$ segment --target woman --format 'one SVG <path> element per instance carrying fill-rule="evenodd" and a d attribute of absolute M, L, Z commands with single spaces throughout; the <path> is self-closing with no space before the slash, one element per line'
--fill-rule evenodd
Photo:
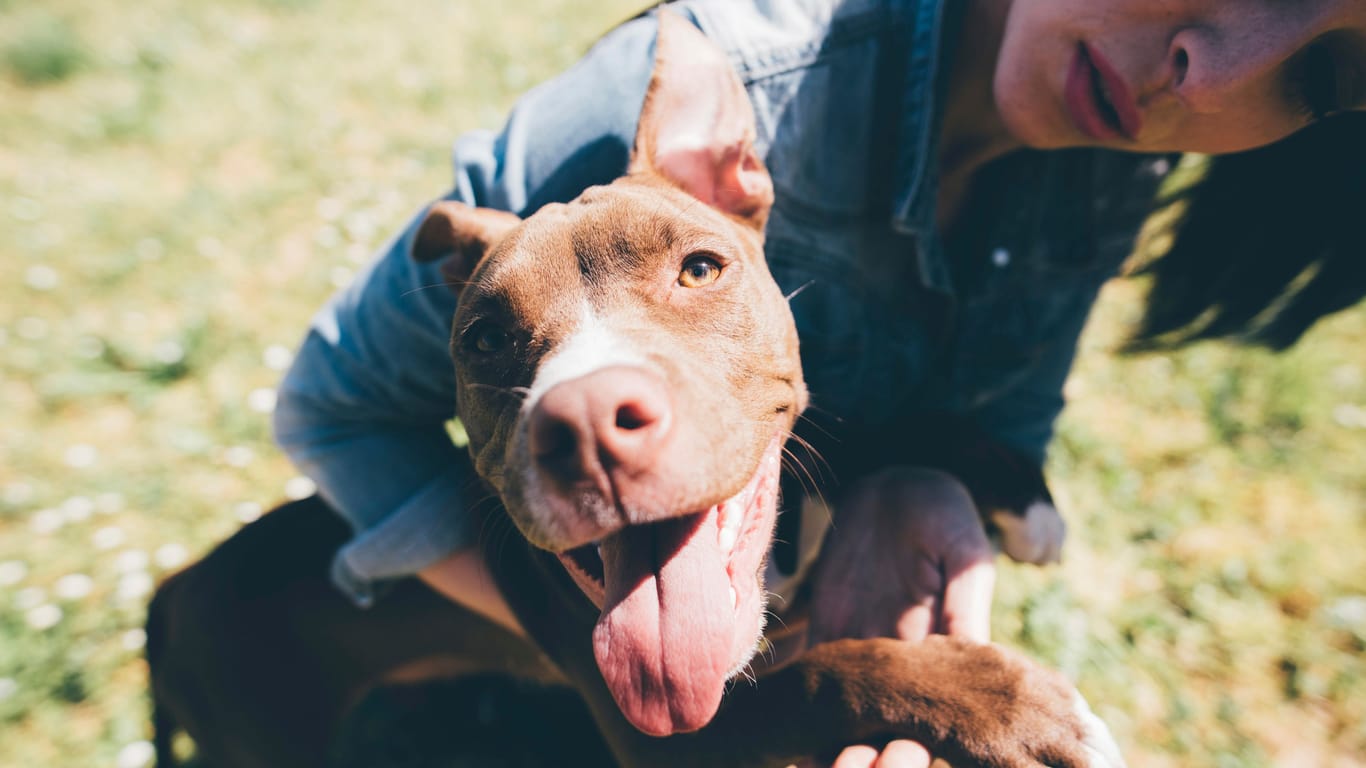
<path fill-rule="evenodd" d="M 902 438 L 916 412 L 934 410 L 958 413 L 1036 464 L 1041 463 L 1078 337 L 1099 288 L 1127 255 L 1174 153 L 1242 154 L 1218 160 L 1186 194 L 1175 246 L 1160 262 L 1144 338 L 1158 342 L 1244 333 L 1277 346 L 1290 343 L 1319 316 L 1362 296 L 1363 238 L 1348 227 L 1366 201 L 1366 130 L 1360 112 L 1366 100 L 1366 5 L 1357 0 L 874 0 L 763 2 L 694 0 L 676 6 L 728 52 L 750 91 L 777 197 L 767 232 L 771 270 L 792 298 L 814 410 L 812 438 L 828 435 L 843 445 L 887 446 Z M 438 591 L 517 629 L 478 552 L 470 464 L 442 427 L 455 408 L 447 345 L 454 299 L 445 291 L 415 289 L 441 282 L 435 271 L 406 258 L 417 217 L 359 280 L 321 312 L 281 390 L 275 425 L 280 443 L 358 533 L 333 564 L 337 583 L 363 605 L 374 598 L 373 584 L 416 572 Z M 837 468 L 836 521 L 814 575 L 811 638 L 882 634 L 913 639 L 936 630 L 986 640 L 993 578 L 990 548 L 975 509 L 953 477 L 911 466 Z M 611 31 L 574 69 L 523 98 L 500 135 L 470 134 L 456 143 L 453 199 L 525 213 L 621 174 L 650 70 L 654 20 L 646 15 Z M 883 751 L 878 765 L 924 765 L 929 759 L 916 745 L 897 741 Z M 822 543 L 811 535 L 782 567 L 781 577 L 804 572 Z M 852 747 L 840 765 L 871 765 L 878 751 Z"/>

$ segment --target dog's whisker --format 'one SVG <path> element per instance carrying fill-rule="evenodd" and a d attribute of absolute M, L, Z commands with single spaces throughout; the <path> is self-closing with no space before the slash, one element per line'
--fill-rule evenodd
<path fill-rule="evenodd" d="M 815 495 L 820 493 L 821 484 L 807 465 L 788 449 L 784 446 L 782 453 L 784 457 L 783 464 L 788 467 L 790 472 L 798 479 L 802 486 L 803 490 L 809 494 Z"/>
<path fill-rule="evenodd" d="M 785 295 L 785 299 L 790 303 L 793 299 L 799 295 L 816 282 L 817 280 L 813 279 L 798 287 L 789 293 Z"/>
<path fill-rule="evenodd" d="M 798 414 L 797 420 L 810 425 L 818 430 L 827 437 L 833 439 L 837 439 L 837 437 L 812 417 L 812 413 L 820 413 L 829 416 L 834 416 L 819 406 L 814 404 L 809 404 L 804 412 Z"/>
<path fill-rule="evenodd" d="M 472 389 L 481 389 L 503 394 L 512 395 L 524 400 L 530 393 L 530 388 L 520 386 L 504 387 L 478 382 L 472 382 L 467 385 Z"/>
<path fill-rule="evenodd" d="M 800 467 L 801 473 L 809 483 L 807 490 L 813 493 L 819 493 L 822 488 L 835 484 L 838 478 L 833 466 L 817 451 L 812 447 L 799 441 L 798 444 L 804 455 L 799 455 L 796 450 L 789 448 L 787 452 L 788 458 L 796 465 Z"/>
<path fill-rule="evenodd" d="M 789 432 L 788 437 L 790 441 L 803 449 L 815 465 L 815 469 L 821 477 L 828 475 L 833 479 L 835 473 L 833 468 L 816 447 L 807 440 L 794 432 Z"/>
<path fill-rule="evenodd" d="M 818 431 L 825 437 L 836 443 L 840 442 L 839 438 L 832 433 L 820 423 L 805 414 L 798 415 L 798 421 L 811 426 L 814 429 Z M 798 438 L 798 442 L 809 450 L 814 454 L 819 454 L 807 439 L 801 438 L 794 431 L 790 433 L 792 437 Z"/>
<path fill-rule="evenodd" d="M 469 284 L 469 281 L 446 281 L 440 283 L 421 285 L 408 290 L 400 294 L 400 298 L 405 298 L 411 295 L 419 292 L 436 288 L 455 289 L 462 289 Z"/>
<path fill-rule="evenodd" d="M 782 629 L 787 629 L 786 623 L 781 616 L 770 610 L 766 612 L 768 616 L 782 626 Z M 777 597 L 777 595 L 773 593 L 768 593 L 772 597 Z"/>

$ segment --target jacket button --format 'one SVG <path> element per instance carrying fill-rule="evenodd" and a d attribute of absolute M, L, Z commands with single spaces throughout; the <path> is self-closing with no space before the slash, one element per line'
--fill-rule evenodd
<path fill-rule="evenodd" d="M 992 263 L 999 268 L 1004 268 L 1008 266 L 1011 260 L 1011 254 L 1006 248 L 996 248 L 991 255 Z"/>

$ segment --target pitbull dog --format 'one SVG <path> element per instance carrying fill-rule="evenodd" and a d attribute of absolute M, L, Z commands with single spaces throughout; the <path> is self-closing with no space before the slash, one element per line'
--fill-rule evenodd
<path fill-rule="evenodd" d="M 962 766 L 1111 765 L 1086 743 L 1095 729 L 1063 678 L 1000 648 L 937 637 L 916 645 L 889 639 L 847 640 L 816 646 L 778 669 L 759 664 L 758 684 L 734 684 L 763 644 L 765 597 L 762 568 L 774 533 L 782 447 L 806 401 L 792 316 L 765 263 L 761 237 L 774 192 L 754 146 L 753 117 L 745 91 L 722 53 L 686 21 L 662 11 L 655 63 L 627 176 L 526 218 L 445 202 L 433 205 L 415 240 L 414 257 L 443 260 L 442 271 L 461 290 L 451 344 L 457 372 L 457 399 L 476 470 L 500 501 L 516 532 L 489 553 L 494 578 L 530 639 L 525 641 L 437 596 L 414 580 L 405 581 L 369 612 L 352 608 L 326 584 L 325 552 L 345 535 L 334 522 L 310 556 L 272 559 L 270 553 L 307 540 L 319 506 L 288 506 L 265 517 L 160 589 L 150 612 L 148 645 L 162 759 L 169 760 L 169 727 L 179 723 L 195 738 L 206 763 L 236 766 L 314 766 L 323 764 L 336 721 L 364 690 L 388 679 L 491 670 L 569 684 L 581 695 L 619 763 L 629 766 L 783 766 L 855 743 L 909 737 Z"/>

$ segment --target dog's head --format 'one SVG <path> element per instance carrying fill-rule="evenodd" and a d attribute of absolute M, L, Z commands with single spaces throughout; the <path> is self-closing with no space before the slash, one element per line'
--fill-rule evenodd
<path fill-rule="evenodd" d="M 452 338 L 460 410 L 477 470 L 496 490 L 520 532 L 534 545 L 554 553 L 601 614 L 592 638 L 599 667 L 624 715 L 641 730 L 657 736 L 698 729 L 713 717 L 727 681 L 749 662 L 763 629 L 764 599 L 761 571 L 776 517 L 780 449 L 805 401 L 794 320 L 763 259 L 762 232 L 772 201 L 772 182 L 754 150 L 754 116 L 742 85 L 722 53 L 685 20 L 661 11 L 655 69 L 642 112 L 629 174 L 608 185 L 589 189 L 569 204 L 547 206 L 528 218 L 451 203 L 437 203 L 417 235 L 417 258 L 443 257 L 446 276 L 463 284 Z"/>

